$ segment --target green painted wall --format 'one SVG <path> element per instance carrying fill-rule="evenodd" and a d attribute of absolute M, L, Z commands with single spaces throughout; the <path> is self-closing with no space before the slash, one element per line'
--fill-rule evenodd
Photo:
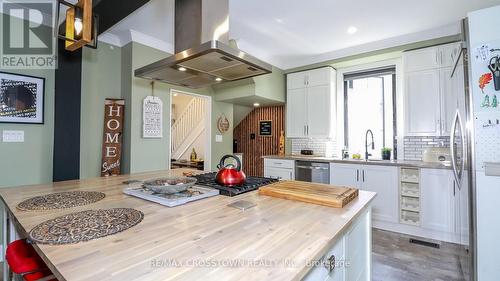
<path fill-rule="evenodd" d="M 169 145 L 169 130 L 168 126 L 170 113 L 170 90 L 175 89 L 196 94 L 212 96 L 214 92 L 211 88 L 197 89 L 192 89 L 161 83 L 155 83 L 155 95 L 161 98 L 164 104 L 163 111 L 164 115 L 163 124 L 163 139 L 142 139 L 142 101 L 146 96 L 151 94 L 151 88 L 149 80 L 134 77 L 133 70 L 171 55 L 158 50 L 132 41 L 122 48 L 122 87 L 122 97 L 126 99 L 126 115 L 124 139 L 124 150 L 123 169 L 124 173 L 131 173 L 167 169 L 170 156 Z M 233 105 L 212 100 L 212 144 L 211 148 L 212 168 L 214 170 L 219 159 L 225 154 L 232 152 L 232 123 L 229 131 L 223 135 L 223 142 L 219 143 L 215 142 L 217 118 L 223 113 L 229 120 L 233 120 Z"/>
<path fill-rule="evenodd" d="M 53 137 L 54 125 L 54 88 L 55 74 L 53 70 L 49 70 L 15 71 L 9 70 L 5 72 L 27 75 L 36 76 L 45 78 L 44 114 L 44 125 L 26 124 L 18 124 L 0 123 L 0 133 L 5 130 L 20 130 L 24 131 L 24 143 L 3 143 L 0 136 L 0 187 L 20 185 L 36 184 L 52 182 Z"/>
<path fill-rule="evenodd" d="M 100 42 L 97 49 L 83 48 L 82 61 L 82 74 L 81 125 L 80 162 L 80 176 L 82 179 L 96 177 L 100 176 L 102 142 L 104 111 L 104 100 L 107 98 L 121 98 L 122 93 L 121 84 L 121 49 L 105 43 Z"/>
<path fill-rule="evenodd" d="M 6 70 L 0 68 L 0 71 L 45 78 L 44 113 L 44 125 L 24 124 L 18 124 L 0 123 L 0 187 L 45 183 L 52 182 L 53 137 L 54 123 L 54 88 L 55 74 L 54 70 Z M 4 143 L 1 138 L 3 130 L 23 130 L 25 141 L 22 143 Z M 0 21 L 3 20 L 3 14 L 0 14 Z"/>

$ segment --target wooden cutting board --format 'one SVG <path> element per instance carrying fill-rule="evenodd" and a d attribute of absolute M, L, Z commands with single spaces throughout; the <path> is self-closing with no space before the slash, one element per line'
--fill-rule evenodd
<path fill-rule="evenodd" d="M 281 181 L 276 183 L 265 186 L 259 188 L 259 194 L 271 196 L 279 198 L 292 200 L 310 203 L 332 207 L 338 208 L 342 208 L 358 196 L 358 189 L 347 187 L 297 181 Z"/>

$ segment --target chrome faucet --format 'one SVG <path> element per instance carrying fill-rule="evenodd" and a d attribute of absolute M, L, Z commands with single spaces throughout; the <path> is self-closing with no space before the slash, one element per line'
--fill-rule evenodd
<path fill-rule="evenodd" d="M 368 145 L 369 147 L 368 140 L 368 135 L 370 132 L 371 138 L 371 142 L 372 150 L 376 149 L 375 148 L 374 138 L 373 133 L 369 128 L 366 132 L 365 137 L 365 160 L 368 160 L 370 155 L 371 157 L 372 155 L 373 154 L 369 154 L 368 151 Z"/>

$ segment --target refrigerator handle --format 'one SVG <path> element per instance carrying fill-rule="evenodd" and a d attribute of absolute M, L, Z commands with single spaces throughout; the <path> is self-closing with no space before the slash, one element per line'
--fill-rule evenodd
<path fill-rule="evenodd" d="M 458 171 L 457 162 L 457 157 L 455 149 L 455 132 L 458 124 L 460 127 L 462 138 L 462 149 L 464 148 L 462 127 L 461 125 L 461 121 L 458 109 L 457 109 L 452 125 L 450 135 L 450 152 L 452 168 L 456 184 L 460 191 L 460 189 L 462 172 L 464 167 L 464 160 L 466 159 L 462 159 L 461 171 Z M 462 151 L 462 155 L 463 154 L 464 151 Z M 464 155 L 461 157 L 464 158 Z"/>
<path fill-rule="evenodd" d="M 466 149 L 465 136 L 464 127 L 458 110 L 457 109 L 458 122 L 458 126 L 460 130 L 460 132 L 462 151 L 461 158 L 462 156 L 460 169 L 458 172 L 459 182 L 457 182 L 457 186 L 458 190 L 461 190 L 462 184 L 463 176 L 465 169 L 465 165 L 467 157 L 466 153 L 467 153 Z"/>
<path fill-rule="evenodd" d="M 457 124 L 457 122 L 459 114 L 458 109 L 453 120 L 450 132 L 450 153 L 451 159 L 452 169 L 454 176 L 456 182 L 458 182 L 457 163 L 456 159 L 455 144 L 455 132 Z"/>

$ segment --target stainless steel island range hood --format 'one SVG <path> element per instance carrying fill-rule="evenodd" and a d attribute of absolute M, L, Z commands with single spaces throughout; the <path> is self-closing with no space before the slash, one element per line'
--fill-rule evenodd
<path fill-rule="evenodd" d="M 175 0 L 175 54 L 166 58 L 135 70 L 135 76 L 143 78 L 191 88 L 200 88 L 228 81 L 233 81 L 270 73 L 272 66 L 227 44 L 229 23 L 228 12 L 228 0 Z"/>

